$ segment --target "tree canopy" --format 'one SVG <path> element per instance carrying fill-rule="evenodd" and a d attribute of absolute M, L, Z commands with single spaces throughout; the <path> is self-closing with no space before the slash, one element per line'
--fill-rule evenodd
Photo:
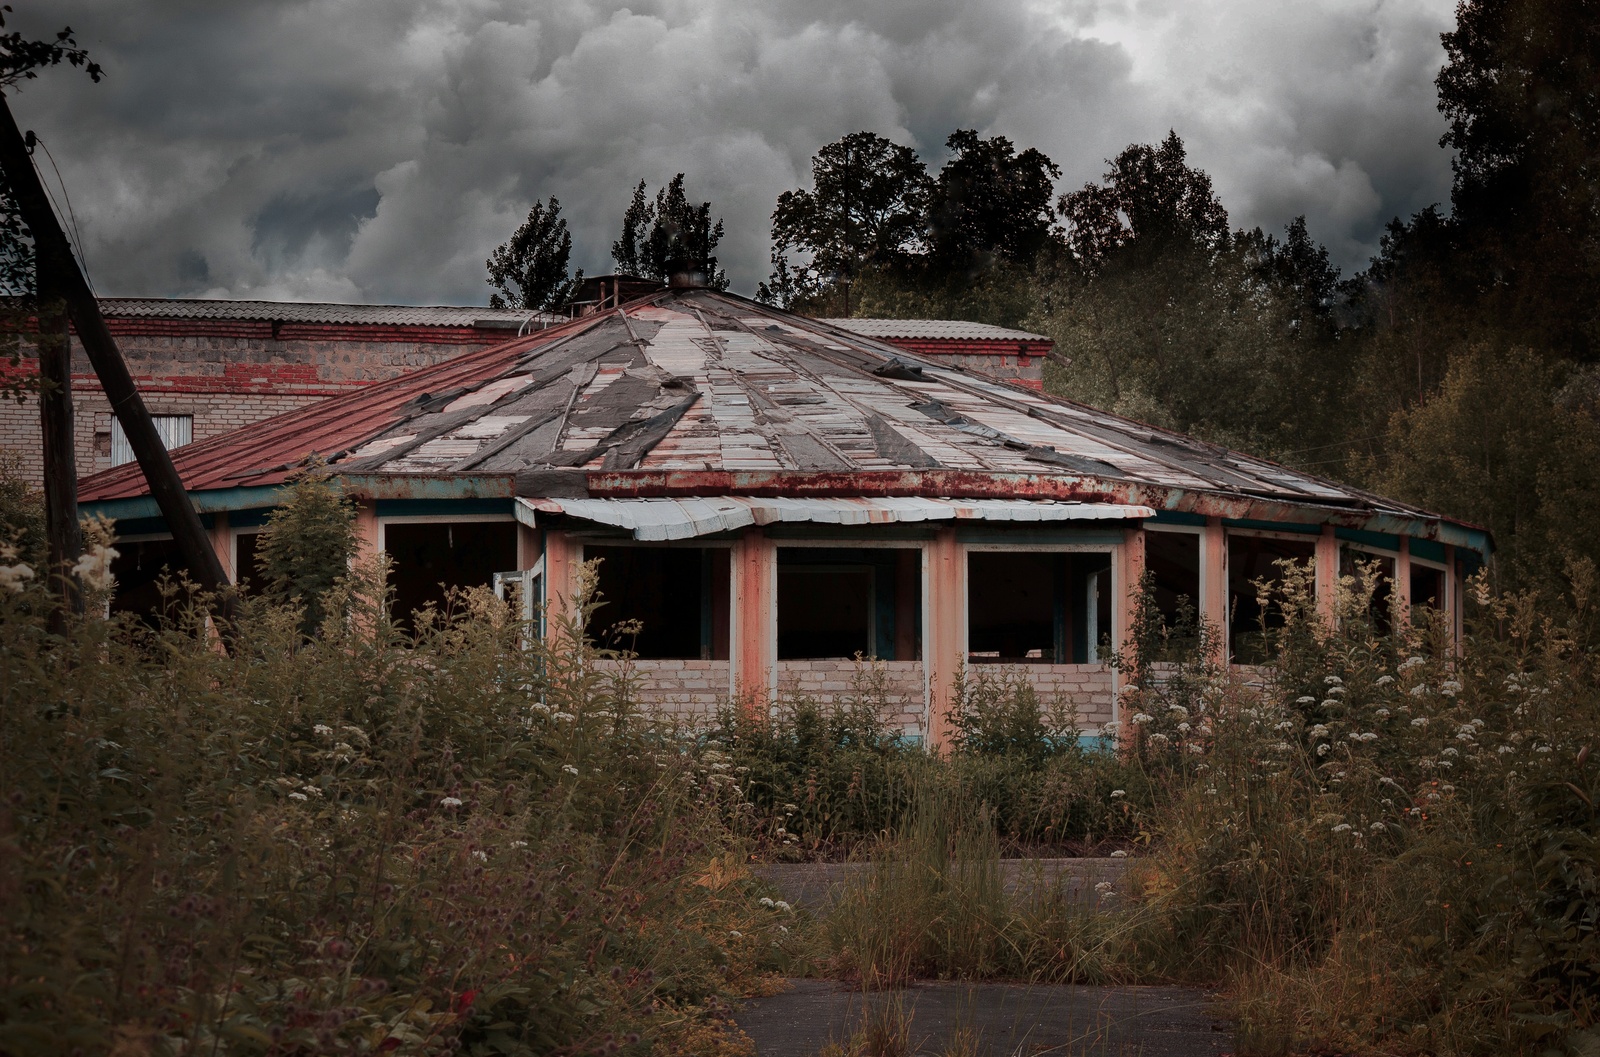
<path fill-rule="evenodd" d="M 564 306 L 583 277 L 581 268 L 574 276 L 569 271 L 572 239 L 565 220 L 560 217 L 560 202 L 552 195 L 547 206 L 541 201 L 536 201 L 526 220 L 507 242 L 498 247 L 487 260 L 488 283 L 496 289 L 490 298 L 490 307 L 535 310 L 552 310 Z"/>
<path fill-rule="evenodd" d="M 619 272 L 664 281 L 669 280 L 674 270 L 687 264 L 704 269 L 707 287 L 719 290 L 728 289 L 728 277 L 717 265 L 715 251 L 724 234 L 723 221 L 711 222 L 711 203 L 691 204 L 684 189 L 684 173 L 679 173 L 650 201 L 645 181 L 640 181 L 624 214 L 621 233 L 611 252 Z"/>

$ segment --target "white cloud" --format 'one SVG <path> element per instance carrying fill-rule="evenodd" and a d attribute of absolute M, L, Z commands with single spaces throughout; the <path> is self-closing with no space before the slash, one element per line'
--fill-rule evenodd
<path fill-rule="evenodd" d="M 1044 150 L 1063 167 L 1063 191 L 1098 177 L 1109 154 L 1177 128 L 1239 224 L 1277 228 L 1300 212 L 1346 267 L 1363 263 L 1386 220 L 1448 197 L 1449 171 L 1431 81 L 1443 57 L 1437 35 L 1450 24 L 1450 0 L 1002 0 L 980 5 L 958 0 L 651 0 L 626 6 L 592 0 L 293 0 L 267 5 L 240 0 L 71 0 L 18 12 L 17 25 L 38 34 L 70 22 L 110 75 L 98 87 L 69 71 L 51 70 L 12 101 L 20 121 L 44 135 L 65 175 L 98 289 L 107 294 L 217 294 L 380 301 L 484 303 L 483 258 L 513 230 L 535 198 L 558 195 L 575 234 L 575 265 L 603 271 L 630 188 L 642 177 L 654 187 L 683 170 L 691 195 L 711 199 L 728 226 L 722 261 L 745 292 L 766 273 L 768 216 L 778 193 L 806 182 L 810 157 L 823 143 L 864 127 L 917 146 L 936 168 L 949 130 L 969 126 Z"/>

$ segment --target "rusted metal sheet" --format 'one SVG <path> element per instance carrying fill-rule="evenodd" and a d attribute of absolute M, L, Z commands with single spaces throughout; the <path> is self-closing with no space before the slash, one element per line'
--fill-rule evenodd
<path fill-rule="evenodd" d="M 174 461 L 190 491 L 271 486 L 291 477 L 315 451 L 342 473 L 385 480 L 386 496 L 438 490 L 424 480 L 536 473 L 558 467 L 586 468 L 588 493 L 597 497 L 834 496 L 1029 499 L 1136 505 L 1229 518 L 1360 527 L 1486 549 L 1482 532 L 1411 507 L 1200 441 L 943 365 L 884 342 L 706 289 L 674 290 L 420 371 L 174 452 Z M 137 474 L 123 467 L 83 481 L 84 502 L 135 497 L 143 493 Z"/>

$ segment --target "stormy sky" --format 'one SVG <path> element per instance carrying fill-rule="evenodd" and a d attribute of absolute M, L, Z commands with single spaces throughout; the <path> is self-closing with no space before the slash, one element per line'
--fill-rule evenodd
<path fill-rule="evenodd" d="M 935 172 L 949 131 L 964 126 L 1041 149 L 1063 168 L 1062 192 L 1101 176 L 1107 156 L 1175 129 L 1213 181 L 1236 226 L 1277 229 L 1300 213 L 1346 271 L 1364 266 L 1387 219 L 1448 199 L 1450 172 L 1432 80 L 1444 58 L 1438 35 L 1453 24 L 1453 0 L 635 0 L 17 0 L 9 24 L 38 35 L 69 23 L 108 74 L 98 86 L 76 71 L 49 70 L 10 101 L 21 125 L 40 133 L 64 179 L 93 281 L 101 295 L 235 297 L 432 304 L 486 304 L 484 258 L 519 225 L 534 199 L 557 195 L 575 235 L 574 265 L 603 273 L 633 183 L 659 185 L 681 170 L 692 198 L 711 201 L 728 228 L 720 255 L 737 291 L 749 293 L 768 270 L 770 212 L 780 191 L 809 184 L 809 160 L 820 145 L 862 128 L 916 147 Z"/>

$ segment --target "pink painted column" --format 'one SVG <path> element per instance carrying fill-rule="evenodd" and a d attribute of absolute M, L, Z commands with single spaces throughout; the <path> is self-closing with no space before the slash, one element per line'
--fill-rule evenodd
<path fill-rule="evenodd" d="M 732 558 L 733 584 L 733 674 L 734 684 L 745 708 L 764 714 L 776 690 L 777 556 L 776 547 L 760 528 L 751 528 L 736 542 Z"/>
<path fill-rule="evenodd" d="M 1124 531 L 1124 540 L 1120 553 L 1119 593 L 1114 610 L 1115 618 L 1112 640 L 1118 649 L 1125 652 L 1132 647 L 1131 636 L 1140 581 L 1146 568 L 1146 538 L 1143 528 L 1129 528 Z"/>
<path fill-rule="evenodd" d="M 219 512 L 213 515 L 212 527 L 209 534 L 212 547 L 229 581 L 237 586 L 238 580 L 237 571 L 234 567 L 234 559 L 229 516 L 227 512 Z"/>
<path fill-rule="evenodd" d="M 1220 517 L 1208 517 L 1201 535 L 1201 555 L 1202 597 L 1199 602 L 1200 616 L 1218 637 L 1214 645 L 1219 663 L 1226 660 L 1228 653 L 1228 580 L 1226 534 Z"/>
<path fill-rule="evenodd" d="M 1410 593 L 1411 589 L 1409 537 L 1400 536 L 1395 563 L 1395 575 L 1392 589 L 1396 619 L 1400 626 L 1408 623 L 1412 601 Z"/>
<path fill-rule="evenodd" d="M 374 500 L 365 498 L 358 498 L 356 505 L 355 532 L 356 536 L 356 546 L 352 561 L 357 566 L 369 563 L 377 556 L 379 549 L 379 526 L 376 514 L 376 504 Z"/>
<path fill-rule="evenodd" d="M 547 633 L 558 634 L 563 621 L 576 622 L 580 615 L 576 607 L 576 571 L 578 547 L 563 530 L 546 530 L 544 534 L 546 622 Z"/>
<path fill-rule="evenodd" d="M 928 569 L 927 596 L 928 627 L 925 642 L 928 689 L 926 743 L 932 751 L 943 752 L 950 744 L 949 713 L 955 705 L 958 680 L 963 677 L 966 658 L 965 623 L 965 567 L 964 554 L 952 525 L 937 528 L 934 540 L 927 550 Z"/>
<path fill-rule="evenodd" d="M 1319 616 L 1330 625 L 1336 621 L 1337 592 L 1339 571 L 1339 549 L 1334 527 L 1330 525 L 1324 525 L 1316 544 L 1315 557 L 1315 575 L 1316 605 Z"/>

